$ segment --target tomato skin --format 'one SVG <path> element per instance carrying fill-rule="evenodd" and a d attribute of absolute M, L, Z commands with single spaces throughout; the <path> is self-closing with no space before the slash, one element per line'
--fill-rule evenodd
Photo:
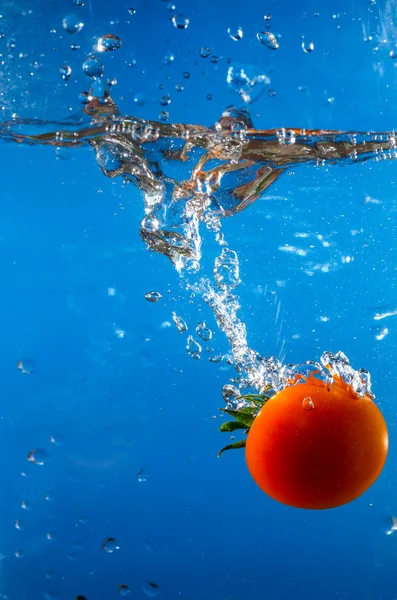
<path fill-rule="evenodd" d="M 374 482 L 381 472 L 386 460 L 388 449 L 388 435 L 386 423 L 379 409 L 369 397 L 358 398 L 345 386 L 336 381 L 330 386 L 313 380 L 287 387 L 267 401 L 254 421 L 248 435 L 246 449 L 246 462 L 252 477 L 264 492 L 281 503 L 298 508 L 313 509 L 327 509 L 343 505 L 355 499 L 366 491 Z"/>

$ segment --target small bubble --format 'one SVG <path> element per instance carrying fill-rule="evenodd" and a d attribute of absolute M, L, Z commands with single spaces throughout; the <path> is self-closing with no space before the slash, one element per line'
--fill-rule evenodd
<path fill-rule="evenodd" d="M 148 477 L 148 476 L 146 472 L 144 469 L 140 469 L 140 470 L 137 474 L 137 479 L 139 483 L 143 483 L 147 481 Z"/>
<path fill-rule="evenodd" d="M 56 433 L 50 435 L 49 439 L 51 443 L 57 446 L 62 446 L 64 443 L 64 439 L 60 434 Z"/>
<path fill-rule="evenodd" d="M 268 14 L 264 15 L 264 20 L 267 21 L 271 21 L 272 17 L 272 15 L 271 14 Z"/>
<path fill-rule="evenodd" d="M 15 523 L 15 528 L 20 531 L 24 531 L 25 527 L 25 522 L 23 520 L 17 519 Z"/>
<path fill-rule="evenodd" d="M 129 589 L 128 585 L 124 584 L 120 584 L 118 587 L 118 591 L 121 596 L 126 596 L 130 593 L 130 589 Z"/>
<path fill-rule="evenodd" d="M 145 104 L 146 100 L 144 95 L 140 93 L 136 93 L 133 99 L 135 104 L 139 105 L 137 106 L 142 106 Z"/>
<path fill-rule="evenodd" d="M 275 90 L 273 89 L 269 89 L 268 94 L 269 97 L 274 97 L 276 94 Z"/>
<path fill-rule="evenodd" d="M 164 57 L 163 62 L 166 65 L 170 65 L 175 59 L 175 55 L 171 53 L 172 54 L 168 54 Z"/>
<path fill-rule="evenodd" d="M 77 559 L 77 555 L 75 553 L 71 553 L 68 557 L 69 560 L 71 561 L 75 561 Z"/>
<path fill-rule="evenodd" d="M 210 61 L 211 63 L 216 64 L 218 61 L 218 57 L 216 55 L 212 55 L 214 56 L 211 56 Z"/>
<path fill-rule="evenodd" d="M 130 8 L 129 7 L 128 12 L 131 15 L 135 15 L 136 13 L 136 9 L 134 8 Z"/>
<path fill-rule="evenodd" d="M 189 79 L 190 77 L 190 73 L 188 71 L 184 71 L 183 73 L 183 77 L 186 79 Z"/>
<path fill-rule="evenodd" d="M 160 590 L 158 585 L 152 582 L 149 582 L 141 587 L 142 591 L 149 597 L 155 597 L 160 594 Z"/>
<path fill-rule="evenodd" d="M 314 49 L 314 43 L 312 42 L 302 42 L 302 48 L 305 53 L 311 53 Z"/>
<path fill-rule="evenodd" d="M 84 0 L 75 0 L 75 4 L 80 7 L 84 6 Z"/>
<path fill-rule="evenodd" d="M 115 551 L 121 549 L 118 545 L 117 541 L 115 538 L 109 537 L 110 538 L 106 538 L 102 544 L 103 549 L 107 552 L 109 553 L 113 553 Z"/>
<path fill-rule="evenodd" d="M 164 95 L 160 100 L 160 105 L 162 106 L 166 106 L 170 104 L 171 103 L 171 99 L 169 95 Z"/>
<path fill-rule="evenodd" d="M 184 30 L 188 28 L 190 20 L 183 15 L 177 14 L 172 17 L 172 22 L 174 26 L 178 29 L 180 29 Z"/>
<path fill-rule="evenodd" d="M 101 52 L 113 51 L 118 49 L 121 47 L 122 43 L 121 39 L 117 36 L 113 34 L 107 34 L 98 39 L 98 50 Z"/>
<path fill-rule="evenodd" d="M 45 500 L 49 502 L 55 501 L 54 500 L 54 496 L 52 492 L 47 492 L 45 496 Z"/>
<path fill-rule="evenodd" d="M 227 32 L 230 38 L 234 41 L 240 41 L 243 37 L 243 31 L 241 27 L 238 27 L 235 29 L 229 27 L 227 30 Z"/>
<path fill-rule="evenodd" d="M 170 12 L 174 13 L 176 9 L 176 5 L 172 2 L 169 2 L 167 5 L 167 10 Z"/>
<path fill-rule="evenodd" d="M 97 77 L 102 75 L 104 69 L 104 65 L 100 59 L 93 55 L 92 54 L 89 58 L 84 61 L 82 67 L 84 72 L 90 77 Z"/>
<path fill-rule="evenodd" d="M 168 121 L 169 117 L 169 112 L 165 111 L 161 111 L 159 114 L 159 119 L 164 122 Z"/>
<path fill-rule="evenodd" d="M 28 453 L 27 458 L 30 462 L 31 462 L 38 465 L 42 465 L 46 464 L 49 460 L 50 456 L 46 450 L 41 448 L 36 448 L 38 449 L 34 449 Z"/>
<path fill-rule="evenodd" d="M 257 34 L 257 38 L 261 44 L 272 50 L 275 50 L 279 48 L 279 45 L 276 38 L 273 33 L 269 32 L 261 32 Z"/>
<path fill-rule="evenodd" d="M 187 331 L 188 327 L 185 321 L 174 312 L 172 312 L 172 318 L 175 325 L 179 333 L 183 333 Z"/>
<path fill-rule="evenodd" d="M 18 550 L 16 550 L 15 555 L 18 558 L 23 558 L 24 556 L 24 551 L 20 549 Z"/>
<path fill-rule="evenodd" d="M 70 14 L 63 18 L 62 23 L 63 27 L 67 32 L 71 34 L 75 34 L 81 31 L 84 26 L 84 22 L 83 24 L 78 17 L 74 14 Z"/>
<path fill-rule="evenodd" d="M 181 84 L 176 84 L 175 87 L 176 91 L 181 92 L 185 89 L 184 88 Z"/>
<path fill-rule="evenodd" d="M 207 100 L 212 100 L 212 94 L 208 93 L 210 94 L 207 94 Z"/>
<path fill-rule="evenodd" d="M 55 541 L 56 537 L 55 533 L 51 531 L 48 531 L 46 534 L 46 536 L 47 540 L 51 541 Z"/>
<path fill-rule="evenodd" d="M 87 518 L 84 516 L 82 516 L 78 518 L 78 523 L 81 524 L 86 524 L 87 522 Z"/>
<path fill-rule="evenodd" d="M 31 511 L 33 506 L 30 502 L 23 500 L 21 503 L 21 508 L 28 511 Z"/>
<path fill-rule="evenodd" d="M 72 51 L 76 51 L 76 50 L 80 49 L 80 46 L 76 44 L 71 44 L 71 46 L 70 47 Z"/>
<path fill-rule="evenodd" d="M 45 578 L 48 579 L 53 579 L 55 576 L 55 572 L 51 571 L 47 571 L 45 575 Z"/>
<path fill-rule="evenodd" d="M 393 59 L 395 59 L 397 56 L 397 51 L 394 49 L 392 49 L 389 53 L 389 57 Z"/>
<path fill-rule="evenodd" d="M 63 65 L 60 69 L 60 73 L 62 77 L 65 81 L 69 80 L 69 79 L 71 75 L 72 71 L 71 67 L 67 65 Z"/>
<path fill-rule="evenodd" d="M 153 303 L 158 302 L 159 299 L 163 297 L 162 296 L 159 292 L 155 291 L 152 291 L 145 294 L 145 299 Z"/>
<path fill-rule="evenodd" d="M 220 355 L 209 356 L 208 360 L 213 363 L 218 363 L 222 362 L 224 356 Z"/>
<path fill-rule="evenodd" d="M 196 327 L 196 331 L 200 338 L 204 341 L 208 341 L 212 339 L 212 331 L 207 327 L 205 321 L 197 323 Z"/>
<path fill-rule="evenodd" d="M 200 50 L 200 56 L 203 58 L 207 58 L 210 54 L 211 51 L 210 48 L 206 47 L 201 47 Z"/>
<path fill-rule="evenodd" d="M 311 397 L 305 397 L 302 402 L 302 406 L 304 410 L 313 410 L 315 407 L 313 400 L 312 401 Z"/>

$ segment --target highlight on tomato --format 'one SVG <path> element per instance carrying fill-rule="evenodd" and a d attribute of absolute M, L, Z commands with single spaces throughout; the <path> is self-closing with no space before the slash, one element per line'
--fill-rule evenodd
<path fill-rule="evenodd" d="M 259 487 L 268 495 L 279 502 L 296 508 L 313 509 L 327 509 L 337 507 L 353 501 L 365 492 L 379 476 L 385 463 L 388 451 L 388 433 L 385 421 L 379 409 L 368 394 L 360 395 L 337 374 L 333 374 L 331 381 L 319 379 L 312 374 L 307 377 L 300 375 L 286 387 L 271 397 L 251 394 L 243 397 L 249 405 L 239 410 L 222 409 L 236 420 L 222 425 L 221 431 L 244 429 L 249 437 L 223 448 L 220 453 L 228 449 L 246 447 L 246 462 L 251 475 Z"/>

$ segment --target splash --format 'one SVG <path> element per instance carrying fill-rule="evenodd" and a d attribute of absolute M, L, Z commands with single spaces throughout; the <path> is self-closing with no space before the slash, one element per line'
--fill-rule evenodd
<path fill-rule="evenodd" d="M 228 394 L 228 403 L 232 405 L 242 390 L 281 390 L 297 374 L 317 370 L 325 379 L 335 374 L 343 378 L 360 395 L 371 394 L 369 374 L 365 370 L 354 371 L 343 353 L 324 353 L 320 363 L 307 363 L 303 365 L 284 365 L 274 357 L 265 358 L 248 346 L 246 326 L 238 314 L 240 306 L 236 290 L 240 282 L 238 256 L 228 244 L 221 231 L 222 219 L 237 214 L 255 202 L 287 170 L 300 164 L 351 163 L 372 158 L 376 160 L 397 158 L 395 133 L 365 133 L 330 130 L 280 129 L 254 130 L 248 111 L 229 108 L 212 127 L 184 124 L 171 124 L 122 116 L 107 91 L 102 98 L 90 96 L 82 114 L 57 122 L 32 121 L 17 119 L 0 125 L 0 139 L 22 144 L 75 148 L 89 145 L 94 149 L 99 166 L 104 175 L 111 178 L 120 177 L 136 186 L 144 193 L 144 216 L 140 224 L 140 235 L 149 250 L 163 254 L 170 259 L 181 276 L 186 288 L 201 296 L 213 312 L 219 327 L 228 339 L 240 382 L 234 393 Z M 203 226 L 211 233 L 220 249 L 211 274 L 205 274 L 201 263 Z M 199 359 L 201 347 L 193 346 L 193 339 L 188 341 L 190 354 Z"/>

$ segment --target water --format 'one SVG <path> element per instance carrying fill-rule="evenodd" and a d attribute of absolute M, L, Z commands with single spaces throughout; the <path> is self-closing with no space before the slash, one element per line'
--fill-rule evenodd
<path fill-rule="evenodd" d="M 155 11 L 139 3 L 136 8 L 72 3 L 80 29 L 64 28 L 64 15 L 37 5 L 9 29 L 8 8 L 3 9 L 8 60 L 3 77 L 2 162 L 7 179 L 2 201 L 3 345 L 3 470 L 8 492 L 2 497 L 3 533 L 0 592 L 11 598 L 119 597 L 220 598 L 393 598 L 394 514 L 393 448 L 382 478 L 358 501 L 334 512 L 306 513 L 280 506 L 259 492 L 247 474 L 242 450 L 216 458 L 221 446 L 241 439 L 241 431 L 219 432 L 223 417 L 216 408 L 241 406 L 240 394 L 281 389 L 293 374 L 317 369 L 341 374 L 361 395 L 371 389 L 382 408 L 393 436 L 395 235 L 393 102 L 392 7 L 385 4 L 376 14 L 368 3 L 356 4 L 354 14 L 346 7 L 277 6 L 258 7 L 178 4 L 174 9 L 159 0 Z M 278 48 L 262 47 L 254 35 L 263 29 L 274 32 Z M 247 510 L 253 526 L 240 533 L 241 519 Z M 23 34 L 43 28 L 38 40 Z M 361 71 L 347 68 L 360 57 Z M 309 397 L 304 408 L 314 411 Z"/>

